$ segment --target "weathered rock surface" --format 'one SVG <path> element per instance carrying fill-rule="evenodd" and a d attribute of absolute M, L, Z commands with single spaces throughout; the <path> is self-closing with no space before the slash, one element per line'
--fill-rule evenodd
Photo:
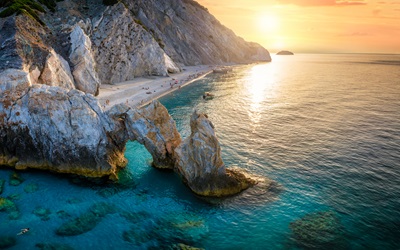
<path fill-rule="evenodd" d="M 12 91 L 20 91 L 24 89 L 25 89 L 31 85 L 28 73 L 22 70 L 16 69 L 7 69 L 1 72 L 0 73 L 0 93 L 7 90 Z"/>
<path fill-rule="evenodd" d="M 86 93 L 89 93 L 97 96 L 99 92 L 100 82 L 96 69 L 96 65 L 95 61 L 93 57 L 92 48 L 92 44 L 90 39 L 79 25 L 76 25 L 72 32 L 70 36 L 71 44 L 71 51 L 69 56 L 70 62 L 71 60 L 73 70 L 72 71 L 75 81 L 76 88 Z"/>
<path fill-rule="evenodd" d="M 123 104 L 114 106 L 106 114 L 102 111 L 97 100 L 92 96 L 76 90 L 67 90 L 63 88 L 43 85 L 34 85 L 25 92 L 5 92 L 0 99 L 0 164 L 21 169 L 31 168 L 44 169 L 62 173 L 72 173 L 92 177 L 109 176 L 116 179 L 118 169 L 126 166 L 126 160 L 124 156 L 125 146 L 128 140 L 136 140 L 144 145 L 153 157 L 153 163 L 154 167 L 174 169 L 183 177 L 184 181 L 195 193 L 205 196 L 225 196 L 235 194 L 255 184 L 256 181 L 237 170 L 226 169 L 221 157 L 221 150 L 212 124 L 205 115 L 195 112 L 191 118 L 191 124 L 192 134 L 182 143 L 174 121 L 168 113 L 167 109 L 156 100 L 146 107 L 138 110 Z"/>
<path fill-rule="evenodd" d="M 63 173 L 74 173 L 88 176 L 97 177 L 116 174 L 117 168 L 122 167 L 126 164 L 122 149 L 112 143 L 112 139 L 107 136 L 112 129 L 113 123 L 102 111 L 96 99 L 92 96 L 74 89 L 69 91 L 63 88 L 43 85 L 34 85 L 23 92 L 4 92 L 0 99 L 0 165 L 6 165 L 21 169 L 29 168 L 46 169 Z"/>
<path fill-rule="evenodd" d="M 256 184 L 256 180 L 241 172 L 237 169 L 226 169 L 221 157 L 221 151 L 219 143 L 215 133 L 213 124 L 209 121 L 206 115 L 195 111 L 192 116 L 190 121 L 191 129 L 191 135 L 183 141 L 183 142 L 176 150 L 177 160 L 176 164 L 177 172 L 181 174 L 186 184 L 197 194 L 204 196 L 222 197 L 236 194 L 245 189 Z"/>
<path fill-rule="evenodd" d="M 74 81 L 68 62 L 64 58 L 59 55 L 53 50 L 51 50 L 48 56 L 43 70 L 39 78 L 39 83 L 48 85 L 53 86 L 57 86 L 62 87 L 68 89 L 75 89 Z"/>
<path fill-rule="evenodd" d="M 117 105 L 106 114 L 102 111 L 97 100 L 92 96 L 74 89 L 69 91 L 63 88 L 43 85 L 34 85 L 25 92 L 5 92 L 0 98 L 0 165 L 10 166 L 19 169 L 31 168 L 44 169 L 62 173 L 73 173 L 93 177 L 110 176 L 115 179 L 118 168 L 126 166 L 126 160 L 124 156 L 125 147 L 127 140 L 136 140 L 143 144 L 153 156 L 155 166 L 161 168 L 173 168 L 175 160 L 174 151 L 181 141 L 180 136 L 176 129 L 175 123 L 164 106 L 156 101 L 142 110 L 133 109 L 125 105 Z"/>
<path fill-rule="evenodd" d="M 169 114 L 166 108 L 157 101 L 153 101 L 151 104 L 144 108 L 139 110 L 133 109 L 123 104 L 114 106 L 109 112 L 109 116 L 114 120 L 120 119 L 120 127 L 117 131 L 120 138 L 118 138 L 119 143 L 125 144 L 129 140 L 136 140 L 142 144 L 143 144 L 153 157 L 153 165 L 158 168 L 166 168 L 173 169 L 175 161 L 175 148 L 181 143 L 181 139 L 180 135 L 177 131 L 175 122 Z"/>
<path fill-rule="evenodd" d="M 103 14 L 96 19 L 91 38 L 93 41 L 93 47 L 94 53 L 98 67 L 99 77 L 103 83 L 113 83 L 131 80 L 136 76 L 147 75 L 158 75 L 165 76 L 169 73 L 174 73 L 179 72 L 179 68 L 175 64 L 165 53 L 153 37 L 151 33 L 144 28 L 138 21 L 135 21 L 131 13 L 121 2 L 115 5 L 108 7 Z"/>
<path fill-rule="evenodd" d="M 250 43 L 235 35 L 234 32 L 224 26 L 202 6 L 193 0 L 173 0 L 169 1 L 157 0 L 140 0 L 136 1 L 127 1 L 128 8 L 133 11 L 139 20 L 149 29 L 164 48 L 167 54 L 176 62 L 186 65 L 211 64 L 219 64 L 227 62 L 244 63 L 258 61 L 270 61 L 271 59 L 267 50 L 255 43 Z"/>

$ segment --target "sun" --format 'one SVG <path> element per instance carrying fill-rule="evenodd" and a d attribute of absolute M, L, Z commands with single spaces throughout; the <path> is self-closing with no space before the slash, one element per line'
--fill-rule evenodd
<path fill-rule="evenodd" d="M 264 32 L 277 32 L 280 27 L 280 21 L 279 17 L 273 14 L 263 14 L 259 16 L 257 20 L 257 24 L 259 29 Z"/>

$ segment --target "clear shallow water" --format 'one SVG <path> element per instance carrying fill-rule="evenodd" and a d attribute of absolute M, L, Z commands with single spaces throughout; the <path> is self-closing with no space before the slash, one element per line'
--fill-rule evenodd
<path fill-rule="evenodd" d="M 161 99 L 176 121 L 179 130 L 185 138 L 190 133 L 189 118 L 195 108 L 205 112 L 214 124 L 222 147 L 223 158 L 227 166 L 237 166 L 272 179 L 280 184 L 282 191 L 273 194 L 271 199 L 265 194 L 246 192 L 238 197 L 216 205 L 210 205 L 192 195 L 173 173 L 158 171 L 148 166 L 152 157 L 138 143 L 129 143 L 126 153 L 129 163 L 128 168 L 122 173 L 125 186 L 76 185 L 68 178 L 40 172 L 22 172 L 23 183 L 16 187 L 8 185 L 8 177 L 12 171 L 4 169 L 0 170 L 0 179 L 7 180 L 2 197 L 18 194 L 14 201 L 21 213 L 19 220 L 9 220 L 6 212 L 0 212 L 0 236 L 15 235 L 21 228 L 30 227 L 31 231 L 25 235 L 17 237 L 17 245 L 9 249 L 34 249 L 35 244 L 41 242 L 65 243 L 76 249 L 137 249 L 158 248 L 181 242 L 208 249 L 302 249 L 292 241 L 290 223 L 308 214 L 321 211 L 334 211 L 341 223 L 341 247 L 345 249 L 400 249 L 400 223 L 400 79 L 399 56 L 377 55 L 297 55 L 293 56 L 275 56 L 272 63 L 239 66 L 227 75 L 210 75 Z M 102 217 L 92 230 L 77 236 L 59 236 L 54 233 L 63 223 L 80 215 L 99 202 L 113 205 L 115 210 Z M 44 221 L 32 213 L 38 206 L 51 210 L 48 220 Z M 216 95 L 214 99 L 205 101 L 200 97 L 206 90 Z M 24 188 L 33 183 L 39 187 L 36 192 L 25 192 Z"/>

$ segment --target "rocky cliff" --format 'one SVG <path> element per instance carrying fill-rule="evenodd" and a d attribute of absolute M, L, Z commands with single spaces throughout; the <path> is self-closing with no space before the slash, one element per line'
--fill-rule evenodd
<path fill-rule="evenodd" d="M 36 9 L 26 8 L 19 5 L 9 6 L 13 1 L 0 4 L 0 42 L 0 75 L 8 85 L 20 84 L 23 75 L 25 85 L 44 84 L 78 89 L 96 96 L 100 83 L 114 83 L 130 80 L 137 76 L 150 75 L 166 75 L 180 71 L 180 66 L 187 65 L 233 63 L 245 63 L 257 61 L 270 61 L 269 52 L 257 44 L 247 42 L 222 25 L 203 7 L 193 0 L 145 0 L 133 1 L 125 0 L 109 6 L 104 5 L 101 0 L 88 0 L 84 2 L 76 0 L 66 0 L 58 2 L 55 6 L 42 6 L 34 0 L 26 0 L 30 3 L 35 3 Z M 20 15 L 6 17 L 11 7 L 24 9 L 18 11 Z M 59 75 L 53 70 L 55 66 L 62 69 Z M 17 82 L 12 81 L 14 77 L 19 78 Z"/>
<path fill-rule="evenodd" d="M 46 1 L 25 0 L 23 5 L 18 0 L 0 1 L 0 164 L 18 169 L 35 168 L 94 177 L 108 176 L 116 180 L 118 170 L 126 165 L 124 154 L 126 141 L 136 140 L 143 144 L 152 155 L 154 167 L 173 169 L 180 174 L 185 182 L 197 194 L 209 196 L 222 196 L 234 194 L 254 184 L 252 179 L 237 171 L 226 169 L 220 156 L 220 148 L 211 123 L 204 115 L 196 113 L 192 116 L 192 135 L 183 142 L 176 128 L 175 123 L 161 104 L 155 102 L 143 109 L 135 109 L 126 105 L 118 105 L 105 112 L 101 109 L 98 100 L 92 95 L 97 95 L 101 83 L 112 83 L 129 80 L 137 76 L 150 75 L 166 75 L 180 71 L 180 66 L 185 65 L 253 62 L 259 60 L 270 61 L 269 52 L 257 44 L 246 42 L 221 24 L 203 7 L 193 0 L 158 0 L 118 1 L 114 4 L 106 6 L 102 0 L 88 0 L 83 2 L 78 0 Z"/>

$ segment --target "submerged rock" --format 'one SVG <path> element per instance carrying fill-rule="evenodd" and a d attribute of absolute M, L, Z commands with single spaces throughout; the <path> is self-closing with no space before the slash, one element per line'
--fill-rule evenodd
<path fill-rule="evenodd" d="M 123 239 L 136 245 L 137 246 L 141 246 L 151 241 L 154 244 L 161 247 L 170 246 L 179 243 L 190 244 L 194 244 L 201 241 L 208 233 L 208 227 L 203 219 L 194 214 L 188 213 L 172 213 L 164 216 L 164 217 L 154 221 L 148 226 L 144 228 L 131 227 L 131 229 L 124 232 L 123 235 Z"/>
<path fill-rule="evenodd" d="M 40 249 L 43 250 L 74 250 L 74 248 L 66 244 L 54 243 L 37 243 L 35 246 Z"/>
<path fill-rule="evenodd" d="M 144 220 L 145 219 L 150 217 L 150 215 L 149 213 L 144 211 L 139 211 L 141 212 L 122 212 L 120 215 L 126 219 L 128 221 L 135 224 Z"/>
<path fill-rule="evenodd" d="M 290 228 L 292 231 L 295 242 L 300 246 L 312 249 L 338 249 L 338 247 L 341 243 L 342 231 L 342 227 L 340 222 L 336 214 L 331 211 L 326 212 L 318 212 L 309 214 L 295 221 L 290 223 Z"/>
<path fill-rule="evenodd" d="M 195 193 L 202 196 L 208 196 L 221 197 L 236 194 L 245 189 L 257 183 L 257 181 L 238 169 L 226 169 L 221 157 L 221 151 L 219 143 L 214 130 L 214 125 L 208 119 L 206 115 L 195 111 L 192 116 L 190 121 L 191 131 L 191 135 L 183 141 L 183 142 L 176 150 L 177 159 L 176 164 L 177 172 L 182 176 L 184 181 L 191 189 Z"/>
<path fill-rule="evenodd" d="M 19 218 L 21 214 L 20 214 L 19 210 L 14 202 L 9 199 L 1 197 L 0 198 L 0 212 L 4 212 L 8 213 L 8 218 L 11 220 L 15 220 Z"/>
<path fill-rule="evenodd" d="M 56 235 L 67 236 L 73 236 L 82 234 L 91 230 L 96 227 L 99 222 L 108 214 L 114 213 L 116 212 L 115 207 L 111 205 L 106 203 L 101 202 L 97 203 L 90 207 L 88 211 L 76 218 L 61 225 L 56 231 Z"/>
<path fill-rule="evenodd" d="M 7 236 L 0 236 L 0 249 L 5 249 L 15 246 L 17 242 L 15 237 Z"/>
<path fill-rule="evenodd" d="M 198 248 L 191 246 L 186 245 L 181 243 L 177 244 L 175 244 L 168 248 L 166 249 L 171 250 L 205 250 L 202 248 Z"/>
<path fill-rule="evenodd" d="M 2 194 L 4 188 L 5 180 L 1 179 L 0 180 L 0 194 Z"/>
<path fill-rule="evenodd" d="M 35 192 L 39 190 L 39 188 L 38 184 L 34 183 L 32 183 L 28 184 L 28 185 L 24 187 L 24 191 L 27 193 L 31 193 Z"/>
<path fill-rule="evenodd" d="M 9 180 L 9 184 L 12 186 L 17 186 L 21 184 L 24 180 L 23 179 L 17 172 L 12 172 L 14 173 L 11 173 Z"/>
<path fill-rule="evenodd" d="M 50 217 L 51 211 L 48 209 L 42 207 L 38 207 L 33 211 L 33 215 L 34 214 L 39 217 L 42 221 L 46 221 L 50 219 Z"/>

